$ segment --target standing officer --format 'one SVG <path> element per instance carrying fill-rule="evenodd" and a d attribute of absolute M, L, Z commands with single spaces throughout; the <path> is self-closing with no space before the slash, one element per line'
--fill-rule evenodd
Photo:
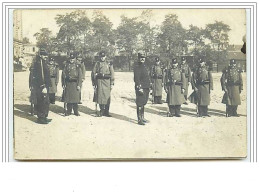
<path fill-rule="evenodd" d="M 57 91 L 57 87 L 59 80 L 59 68 L 57 63 L 55 63 L 55 61 L 53 57 L 50 57 L 49 61 L 48 66 L 50 73 L 51 87 L 49 89 L 49 99 L 51 104 L 55 104 L 55 94 Z"/>
<path fill-rule="evenodd" d="M 111 91 L 114 85 L 114 71 L 113 66 L 112 64 L 107 62 L 106 59 L 106 55 L 104 51 L 101 51 L 99 54 L 100 59 L 94 66 L 92 73 L 92 82 L 93 86 L 96 91 L 96 96 L 95 101 L 98 105 L 99 103 L 100 111 L 100 116 L 104 116 L 111 117 L 109 113 L 110 104 L 111 100 Z"/>
<path fill-rule="evenodd" d="M 49 110 L 49 87 L 51 87 L 50 75 L 49 70 L 47 64 L 48 55 L 46 51 L 44 49 L 40 49 L 39 56 L 36 56 L 35 62 L 33 66 L 33 83 L 32 85 L 36 92 L 36 96 L 37 102 L 36 107 L 35 105 L 37 112 L 37 118 L 38 116 L 37 122 L 40 124 L 46 124 L 52 120 L 47 118 Z"/>
<path fill-rule="evenodd" d="M 160 60 L 159 57 L 156 57 L 155 60 L 155 64 L 152 68 L 151 75 L 153 91 L 152 92 L 153 100 L 152 100 L 154 104 L 162 104 L 162 97 L 163 79 L 163 71 L 160 64 Z"/>
<path fill-rule="evenodd" d="M 134 68 L 134 76 L 135 88 L 136 98 L 137 112 L 138 124 L 141 125 L 145 125 L 145 121 L 146 123 L 147 121 L 144 117 L 144 107 L 146 104 L 148 100 L 149 96 L 149 89 L 151 85 L 148 68 L 146 64 L 145 63 L 145 58 L 144 54 L 140 53 L 138 53 L 138 63 Z"/>
<path fill-rule="evenodd" d="M 210 90 L 213 90 L 213 80 L 212 76 L 211 71 L 208 71 L 206 67 L 205 62 L 203 58 L 201 58 L 200 57 L 199 62 L 200 63 L 197 69 L 193 72 L 192 81 L 192 87 L 196 93 L 197 97 L 198 112 L 198 116 L 200 117 L 204 117 L 206 116 L 210 117 L 210 115 L 208 115 L 208 106 L 210 103 Z"/>
<path fill-rule="evenodd" d="M 83 61 L 82 55 L 80 52 L 77 56 L 77 61 L 78 65 L 81 69 L 82 75 L 82 86 L 85 79 L 85 74 L 86 70 L 85 69 L 85 65 Z M 82 87 L 80 89 L 80 100 L 79 104 L 82 104 L 81 100 L 82 92 Z"/>
<path fill-rule="evenodd" d="M 166 77 L 165 90 L 168 95 L 168 99 L 169 113 L 170 111 L 169 116 L 172 117 L 172 116 L 181 117 L 180 113 L 181 103 L 182 105 L 185 101 L 184 97 L 185 85 L 186 87 L 185 80 L 185 76 L 178 66 L 177 60 L 178 59 L 174 58 L 172 60 L 172 66 L 167 71 Z"/>
<path fill-rule="evenodd" d="M 81 69 L 78 65 L 76 61 L 76 57 L 74 53 L 71 53 L 69 59 L 69 60 L 65 66 L 63 71 L 62 74 L 62 86 L 64 90 L 64 101 L 67 106 L 67 111 L 66 109 L 65 114 L 66 116 L 71 115 L 72 110 L 73 108 L 75 116 L 80 116 L 79 112 L 78 111 L 78 104 L 80 100 L 80 91 L 82 84 L 82 74 Z"/>
<path fill-rule="evenodd" d="M 183 56 L 181 59 L 182 63 L 181 61 L 180 70 L 181 68 L 182 72 L 184 72 L 186 82 L 184 95 L 186 102 L 183 103 L 187 105 L 188 105 L 187 101 L 188 91 L 189 84 L 191 81 L 191 70 L 189 66 L 186 62 L 186 57 Z"/>
<path fill-rule="evenodd" d="M 229 67 L 224 70 L 221 78 L 221 83 L 222 89 L 225 93 L 223 97 L 222 103 L 226 104 L 226 116 L 239 116 L 237 113 L 237 109 L 238 105 L 242 105 L 241 104 L 240 94 L 243 89 L 243 82 L 241 72 L 239 71 L 238 70 L 235 59 L 232 59 L 231 58 Z"/>

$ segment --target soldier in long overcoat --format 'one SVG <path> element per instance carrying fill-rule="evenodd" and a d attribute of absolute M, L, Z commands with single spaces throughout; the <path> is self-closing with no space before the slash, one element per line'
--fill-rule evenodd
<path fill-rule="evenodd" d="M 37 98 L 36 91 L 33 85 L 34 85 L 35 81 L 33 80 L 35 80 L 35 76 L 33 74 L 34 68 L 35 58 L 30 68 L 29 69 L 30 72 L 29 77 L 29 85 L 30 93 L 31 91 L 29 102 L 30 100 L 31 106 L 31 113 L 32 115 L 37 114 L 36 107 L 37 102 Z"/>
<path fill-rule="evenodd" d="M 159 57 L 156 57 L 155 60 L 155 64 L 156 65 L 152 66 L 151 74 L 152 86 L 153 91 L 152 89 L 153 102 L 155 104 L 162 104 L 162 98 L 163 80 L 163 72 L 162 68 L 160 64 L 160 61 Z"/>
<path fill-rule="evenodd" d="M 82 55 L 80 52 L 77 56 L 77 61 L 78 65 L 81 69 L 82 75 L 82 85 L 83 87 L 83 83 L 85 79 L 85 74 L 86 70 L 85 69 L 85 65 L 83 61 Z M 82 86 L 80 89 L 80 100 L 79 104 L 82 104 L 81 100 L 82 96 L 81 98 L 82 94 Z"/>
<path fill-rule="evenodd" d="M 67 116 L 71 114 L 73 108 L 74 113 L 76 116 L 80 116 L 79 112 L 78 111 L 78 104 L 80 101 L 80 91 L 82 84 L 82 74 L 81 69 L 78 65 L 76 61 L 76 57 L 74 53 L 71 53 L 69 59 L 64 68 L 62 74 L 62 86 L 64 89 L 64 101 L 67 105 L 67 110 L 65 114 Z"/>
<path fill-rule="evenodd" d="M 43 49 L 40 49 L 39 53 L 36 57 L 35 61 L 33 65 L 33 77 L 32 86 L 35 90 L 36 94 L 36 99 L 37 105 L 36 103 L 37 117 L 38 117 L 37 122 L 41 124 L 46 124 L 52 120 L 48 119 L 49 105 L 49 89 L 51 86 L 50 75 L 48 67 L 48 56 L 47 52 Z"/>
<path fill-rule="evenodd" d="M 141 125 L 146 125 L 144 124 L 148 121 L 144 118 L 144 107 L 147 103 L 149 97 L 149 93 L 151 85 L 150 74 L 148 68 L 148 67 L 145 63 L 145 55 L 141 53 L 138 53 L 138 63 L 134 68 L 134 76 L 135 88 L 136 98 L 137 112 L 138 124 Z"/>
<path fill-rule="evenodd" d="M 100 116 L 104 116 L 111 117 L 109 113 L 111 98 L 111 91 L 114 85 L 114 71 L 113 66 L 112 64 L 107 62 L 106 59 L 106 55 L 104 51 L 101 51 L 99 54 L 100 59 L 99 61 L 95 63 L 92 73 L 92 82 L 93 86 L 96 91 L 94 100 L 98 105 L 99 103 L 100 111 Z"/>
<path fill-rule="evenodd" d="M 51 104 L 55 104 L 55 95 L 57 91 L 57 87 L 59 80 L 59 67 L 57 63 L 55 63 L 55 61 L 53 57 L 50 57 L 49 60 L 48 66 L 50 73 L 51 87 L 49 89 L 49 99 Z"/>
<path fill-rule="evenodd" d="M 191 82 L 191 77 L 192 75 L 191 70 L 189 66 L 186 61 L 186 57 L 183 56 L 181 59 L 180 69 L 184 72 L 186 83 L 185 81 L 186 86 L 185 84 L 185 89 L 184 96 L 186 101 L 187 101 L 188 93 L 189 82 L 190 84 Z M 186 102 L 184 102 L 184 104 L 189 104 Z"/>
<path fill-rule="evenodd" d="M 174 58 L 172 60 L 172 66 L 167 71 L 165 81 L 165 91 L 167 92 L 168 96 L 169 115 L 170 117 L 174 116 L 179 117 L 181 117 L 180 113 L 181 105 L 182 104 L 185 102 L 184 96 L 185 86 L 186 86 L 185 82 L 185 76 L 178 66 L 177 60 L 178 59 Z"/>
<path fill-rule="evenodd" d="M 242 75 L 240 71 L 238 70 L 235 59 L 232 59 L 231 58 L 229 67 L 224 70 L 221 78 L 221 82 L 222 90 L 225 92 L 222 101 L 222 103 L 226 104 L 226 116 L 239 116 L 237 113 L 237 109 L 238 105 L 242 105 L 241 104 L 240 94 L 243 89 L 243 84 Z"/>
<path fill-rule="evenodd" d="M 207 116 L 210 117 L 210 115 L 208 113 L 208 106 L 210 103 L 210 91 L 213 90 L 213 80 L 212 76 L 211 71 L 207 70 L 205 62 L 203 58 L 201 58 L 200 57 L 199 62 L 200 63 L 197 69 L 193 72 L 192 79 L 192 87 L 196 94 L 197 98 L 198 111 L 198 115 L 199 117 L 203 117 Z"/>

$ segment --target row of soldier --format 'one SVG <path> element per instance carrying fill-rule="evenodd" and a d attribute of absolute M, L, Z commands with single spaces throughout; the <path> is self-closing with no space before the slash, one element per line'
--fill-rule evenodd
<path fill-rule="evenodd" d="M 192 72 L 184 57 L 181 58 L 181 63 L 178 64 L 177 59 L 173 58 L 166 68 L 162 68 L 159 57 L 155 57 L 155 63 L 150 70 L 146 63 L 146 56 L 138 52 L 138 62 L 134 67 L 134 76 L 138 125 L 144 125 L 147 121 L 144 117 L 144 108 L 149 99 L 150 90 L 152 90 L 152 102 L 155 104 L 162 104 L 162 92 L 164 88 L 167 95 L 166 100 L 168 107 L 168 117 L 181 117 L 180 111 L 182 104 L 187 104 L 187 98 L 193 103 L 197 105 L 197 117 L 209 117 L 208 110 L 208 106 L 210 103 L 210 91 L 213 90 L 213 80 L 211 71 L 207 69 L 204 58 L 200 58 L 195 70 Z M 37 122 L 41 124 L 48 124 L 52 119 L 48 119 L 49 103 L 55 104 L 55 94 L 57 91 L 57 85 L 59 81 L 59 67 L 55 62 L 53 57 L 48 57 L 46 50 L 40 50 L 39 54 L 31 68 L 30 80 L 31 98 L 31 103 L 35 105 L 35 110 L 37 113 L 38 118 Z M 71 53 L 68 60 L 65 63 L 61 78 L 63 90 L 62 101 L 64 101 L 64 110 L 65 116 L 71 115 L 73 109 L 74 115 L 79 116 L 78 104 L 81 104 L 81 93 L 82 87 L 85 77 L 85 66 L 82 60 L 82 56 Z M 94 92 L 94 96 L 93 100 L 97 111 L 97 105 L 99 105 L 100 111 L 98 116 L 112 117 L 109 112 L 111 100 L 111 91 L 114 85 L 114 72 L 113 65 L 107 62 L 105 51 L 99 52 L 99 59 L 95 64 L 91 74 L 91 78 Z M 223 72 L 221 79 L 222 90 L 225 92 L 222 101 L 226 106 L 226 116 L 238 116 L 237 111 L 237 106 L 241 104 L 240 95 L 243 85 L 242 76 L 236 65 L 236 61 L 232 58 L 229 65 Z M 191 83 L 193 93 L 188 97 L 188 88 Z"/>

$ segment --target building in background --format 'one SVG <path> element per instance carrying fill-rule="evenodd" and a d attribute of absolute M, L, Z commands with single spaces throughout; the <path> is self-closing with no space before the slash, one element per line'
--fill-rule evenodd
<path fill-rule="evenodd" d="M 245 71 L 246 71 L 246 54 L 242 53 L 241 51 L 242 45 L 230 45 L 228 48 L 228 57 L 229 61 L 231 59 L 235 59 L 238 67 L 239 67 L 240 70 Z"/>
<path fill-rule="evenodd" d="M 13 55 L 15 60 L 17 60 L 21 57 L 23 56 L 23 38 L 22 21 L 22 10 L 14 10 L 13 15 L 13 49 L 14 55 Z"/>
<path fill-rule="evenodd" d="M 23 52 L 24 62 L 24 66 L 29 67 L 30 67 L 32 63 L 34 58 L 39 50 L 37 46 L 35 45 L 37 44 L 33 44 L 29 43 L 27 44 L 23 44 Z"/>

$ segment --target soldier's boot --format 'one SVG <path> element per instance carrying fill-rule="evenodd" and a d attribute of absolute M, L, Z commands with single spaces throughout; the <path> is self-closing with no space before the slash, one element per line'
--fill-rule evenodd
<path fill-rule="evenodd" d="M 202 110 L 202 106 L 198 105 L 198 117 L 202 117 L 203 115 Z"/>
<path fill-rule="evenodd" d="M 74 114 L 77 116 L 80 116 L 78 109 L 78 105 L 79 104 L 75 103 L 73 105 Z"/>
<path fill-rule="evenodd" d="M 48 124 L 48 122 L 44 119 L 46 118 L 37 118 L 37 123 L 40 124 Z"/>
<path fill-rule="evenodd" d="M 141 109 L 142 119 L 144 123 L 147 123 L 149 121 L 144 118 L 144 106 L 142 106 Z"/>
<path fill-rule="evenodd" d="M 204 108 L 204 116 L 211 117 L 208 113 L 208 106 L 204 106 L 203 110 Z"/>
<path fill-rule="evenodd" d="M 61 102 L 64 102 L 64 90 L 63 90 L 61 98 Z"/>
<path fill-rule="evenodd" d="M 239 115 L 237 113 L 237 107 L 239 106 L 233 106 L 233 114 L 235 117 L 239 117 Z"/>
<path fill-rule="evenodd" d="M 141 114 L 142 110 L 141 112 L 141 107 L 137 106 L 137 110 L 138 124 L 141 125 L 145 125 L 145 124 L 142 119 L 142 112 Z"/>
<path fill-rule="evenodd" d="M 173 117 L 175 115 L 173 114 L 174 112 L 173 106 L 169 105 L 169 117 Z"/>
<path fill-rule="evenodd" d="M 67 107 L 66 116 L 67 116 L 71 115 L 72 111 L 72 104 L 71 103 L 67 103 Z"/>
<path fill-rule="evenodd" d="M 81 97 L 81 92 L 80 90 L 79 96 L 80 100 L 79 98 L 79 103 L 77 104 L 82 104 Z"/>
<path fill-rule="evenodd" d="M 162 96 L 158 96 L 158 104 L 162 104 Z"/>
<path fill-rule="evenodd" d="M 187 95 L 184 95 L 185 101 L 183 104 L 188 105 L 187 100 Z"/>
<path fill-rule="evenodd" d="M 109 113 L 110 104 L 109 103 L 105 105 L 104 116 L 108 117 L 112 117 Z"/>
<path fill-rule="evenodd" d="M 175 107 L 175 116 L 177 117 L 181 117 L 180 113 L 180 109 L 181 107 L 182 106 L 178 105 L 176 106 Z"/>

